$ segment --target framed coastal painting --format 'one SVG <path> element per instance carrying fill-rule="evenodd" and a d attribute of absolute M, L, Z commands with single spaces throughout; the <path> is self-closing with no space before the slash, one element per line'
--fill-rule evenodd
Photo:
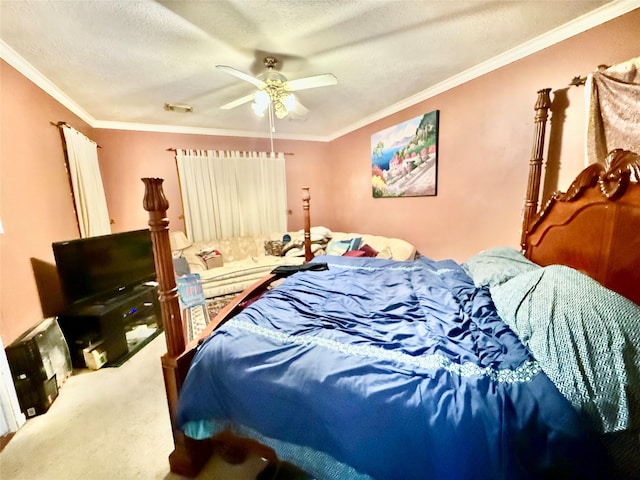
<path fill-rule="evenodd" d="M 372 186 L 372 193 L 374 198 L 396 197 L 437 196 L 438 130 L 439 110 L 435 110 L 378 132 L 371 136 Z"/>

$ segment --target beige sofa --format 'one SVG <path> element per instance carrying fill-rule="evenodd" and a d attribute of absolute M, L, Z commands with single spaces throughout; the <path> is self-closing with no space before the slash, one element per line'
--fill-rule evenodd
<path fill-rule="evenodd" d="M 304 257 L 286 257 L 265 255 L 265 240 L 274 239 L 274 235 L 264 237 L 237 237 L 229 239 L 193 243 L 181 251 L 180 256 L 185 258 L 190 273 L 195 273 L 199 274 L 206 299 L 240 292 L 267 274 L 279 265 L 295 265 L 303 263 Z M 199 253 L 212 249 L 218 250 L 222 256 L 222 266 L 212 268 L 208 268 Z M 283 238 L 279 234 L 275 239 Z"/>
<path fill-rule="evenodd" d="M 291 233 L 252 237 L 237 237 L 229 239 L 190 243 L 182 232 L 172 233 L 172 248 L 174 252 L 174 258 L 182 257 L 186 262 L 189 272 L 199 274 L 206 299 L 240 292 L 279 266 L 284 265 L 299 265 L 304 262 L 303 231 Z M 411 260 L 415 257 L 416 251 L 413 245 L 401 239 L 355 233 L 333 232 L 324 227 L 311 227 L 312 250 L 316 256 L 324 255 L 330 249 L 332 241 L 360 238 L 360 246 L 367 245 L 377 253 L 376 257 L 400 260 Z M 283 256 L 267 255 L 265 249 L 265 240 L 283 240 L 286 235 L 290 240 L 283 246 Z M 220 251 L 222 258 L 222 266 L 208 268 L 199 253 L 213 249 Z M 177 243 L 174 236 L 182 237 Z"/>

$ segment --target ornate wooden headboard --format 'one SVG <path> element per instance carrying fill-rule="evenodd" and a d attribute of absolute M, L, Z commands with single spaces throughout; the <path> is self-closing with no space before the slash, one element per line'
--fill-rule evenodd
<path fill-rule="evenodd" d="M 622 150 L 614 150 L 608 156 L 605 164 L 594 164 L 586 168 L 573 182 L 567 192 L 554 194 L 530 225 L 526 234 L 525 251 L 528 258 L 541 265 L 562 264 L 579 270 L 595 279 L 605 286 L 640 304 L 640 184 L 630 181 L 631 176 L 640 177 L 640 155 Z"/>
<path fill-rule="evenodd" d="M 640 177 L 640 157 L 634 153 L 622 150 L 613 150 L 603 164 L 592 164 L 578 175 L 566 193 L 556 192 L 539 211 L 538 204 L 547 118 L 551 103 L 549 95 L 550 89 L 539 90 L 535 108 L 535 125 L 533 146 L 522 226 L 521 248 L 528 258 L 541 265 L 562 264 L 579 270 L 595 279 L 605 286 L 640 304 L 640 186 L 637 182 Z M 630 181 L 635 176 L 636 182 Z"/>

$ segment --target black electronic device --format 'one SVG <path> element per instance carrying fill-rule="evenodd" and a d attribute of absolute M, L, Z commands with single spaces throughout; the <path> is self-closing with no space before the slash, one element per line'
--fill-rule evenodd
<path fill-rule="evenodd" d="M 73 366 L 79 368 L 99 368 L 104 365 L 116 365 L 136 351 L 162 330 L 160 318 L 152 240 L 149 229 L 145 229 L 52 243 L 52 247 L 61 284 L 67 306 L 58 319 L 70 350 Z"/>
<path fill-rule="evenodd" d="M 57 318 L 69 346 L 73 367 L 99 369 L 102 365 L 117 366 L 162 331 L 157 286 L 152 283 L 129 287 L 117 294 L 105 299 L 76 303 L 66 312 Z"/>
<path fill-rule="evenodd" d="M 7 357 L 21 410 L 29 418 L 46 412 L 57 397 L 59 389 L 72 372 L 69 350 L 62 332 L 55 318 L 48 318 L 26 332 L 4 349 Z"/>
<path fill-rule="evenodd" d="M 67 305 L 94 299 L 98 301 L 115 297 L 123 290 L 131 286 L 155 279 L 155 269 L 151 236 L 149 229 L 145 229 L 65 241 L 53 242 L 52 247 L 58 273 Z"/>

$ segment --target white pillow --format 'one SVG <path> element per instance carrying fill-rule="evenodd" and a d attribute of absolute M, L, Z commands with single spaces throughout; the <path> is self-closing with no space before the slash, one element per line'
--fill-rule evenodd
<path fill-rule="evenodd" d="M 312 240 L 313 241 L 318 241 L 324 239 L 330 239 L 332 236 L 332 231 L 329 229 L 325 227 L 321 226 L 315 226 L 310 228 L 310 232 Z M 319 237 L 318 240 L 313 240 L 314 236 Z"/>
<path fill-rule="evenodd" d="M 333 234 L 328 228 L 320 226 L 310 227 L 310 242 L 325 242 L 331 239 Z M 304 241 L 304 230 L 299 230 L 294 234 L 290 236 L 292 237 L 291 241 Z"/>

